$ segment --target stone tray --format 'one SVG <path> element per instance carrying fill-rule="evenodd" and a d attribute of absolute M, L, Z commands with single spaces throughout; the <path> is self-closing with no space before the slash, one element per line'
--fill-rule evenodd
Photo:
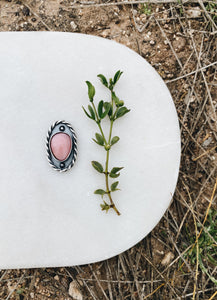
<path fill-rule="evenodd" d="M 0 269 L 68 266 L 91 263 L 112 257 L 128 249 L 140 241 L 156 226 L 170 203 L 177 181 L 180 159 L 180 133 L 176 111 L 169 91 L 157 72 L 140 56 L 126 47 L 112 41 L 88 35 L 69 33 L 24 32 L 20 33 L 0 33 L 0 138 L 1 142 L 0 153 L 1 160 L 0 185 Z M 95 160 L 105 163 L 105 151 L 91 140 L 97 130 L 96 125 L 84 115 L 81 106 L 88 106 L 87 88 L 84 80 L 90 80 L 96 87 L 96 100 L 109 100 L 109 94 L 96 77 L 100 72 L 111 78 L 118 69 L 124 71 L 115 91 L 132 111 L 117 122 L 114 127 L 114 135 L 120 136 L 120 141 L 112 148 L 110 166 L 125 166 L 119 178 L 121 190 L 114 193 L 114 200 L 122 216 L 118 216 L 111 210 L 106 214 L 100 210 L 101 197 L 92 193 L 95 189 L 104 187 L 104 177 L 92 168 L 90 161 Z M 45 145 L 47 132 L 52 123 L 58 120 L 64 120 L 72 124 L 78 139 L 78 156 L 74 167 L 66 173 L 60 173 L 52 169 L 47 162 Z"/>

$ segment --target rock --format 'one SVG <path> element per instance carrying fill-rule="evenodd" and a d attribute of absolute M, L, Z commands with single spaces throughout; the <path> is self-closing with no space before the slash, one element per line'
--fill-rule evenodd
<path fill-rule="evenodd" d="M 75 300 L 83 300 L 83 297 L 77 283 L 74 281 L 72 281 L 69 285 L 68 294 Z"/>
<path fill-rule="evenodd" d="M 174 258 L 174 254 L 172 252 L 168 252 L 168 254 L 167 252 L 161 262 L 162 265 L 165 266 L 169 264 L 173 259 Z"/>
<path fill-rule="evenodd" d="M 174 74 L 170 73 L 168 74 L 167 75 L 168 80 L 169 79 L 174 78 Z"/>
<path fill-rule="evenodd" d="M 176 39 L 172 42 L 172 46 L 173 46 L 175 51 L 178 52 L 182 52 L 180 51 L 184 50 L 186 43 L 186 42 L 185 38 L 180 37 L 176 37 Z"/>
<path fill-rule="evenodd" d="M 209 138 L 205 140 L 202 145 L 205 147 L 209 146 L 212 141 L 212 137 L 207 137 Z"/>
<path fill-rule="evenodd" d="M 201 16 L 201 12 L 199 7 L 192 7 L 192 8 L 187 10 L 187 12 L 186 12 L 189 17 L 192 18 L 197 18 Z"/>
<path fill-rule="evenodd" d="M 151 39 L 151 34 L 149 31 L 148 33 L 144 35 L 143 40 L 143 42 L 149 42 Z"/>
<path fill-rule="evenodd" d="M 184 99 L 184 102 L 187 106 L 189 103 L 193 103 L 195 100 L 195 96 L 193 95 L 189 96 L 189 92 Z"/>
<path fill-rule="evenodd" d="M 146 14 L 142 14 L 140 17 L 141 20 L 144 24 L 147 20 L 147 15 Z"/>
<path fill-rule="evenodd" d="M 78 28 L 77 24 L 73 21 L 71 21 L 70 24 L 73 31 L 76 31 Z"/>
<path fill-rule="evenodd" d="M 23 15 L 25 16 L 29 16 L 30 15 L 30 11 L 28 7 L 25 6 L 22 10 Z"/>
<path fill-rule="evenodd" d="M 57 159 L 60 161 L 62 161 L 66 160 L 70 153 L 72 148 L 72 141 L 69 135 L 65 133 L 57 133 L 51 138 L 50 145 L 50 146 L 52 153 L 55 157 Z"/>
<path fill-rule="evenodd" d="M 105 38 L 109 36 L 110 32 L 110 30 L 106 29 L 101 32 L 101 36 Z"/>
<path fill-rule="evenodd" d="M 137 11 L 136 9 L 133 9 L 133 15 L 136 16 L 138 12 Z"/>

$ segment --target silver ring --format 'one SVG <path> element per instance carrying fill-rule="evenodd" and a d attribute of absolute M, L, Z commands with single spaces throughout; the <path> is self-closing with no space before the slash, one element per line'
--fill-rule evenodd
<path fill-rule="evenodd" d="M 72 168 L 76 160 L 77 154 L 77 138 L 73 128 L 69 123 L 61 120 L 55 122 L 48 131 L 46 141 L 46 145 L 47 157 L 48 161 L 52 168 L 60 172 L 64 172 Z M 61 142 L 62 139 L 62 144 Z"/>

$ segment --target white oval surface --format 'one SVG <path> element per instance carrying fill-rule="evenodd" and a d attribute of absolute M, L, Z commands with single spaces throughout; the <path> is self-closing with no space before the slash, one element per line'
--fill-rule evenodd
<path fill-rule="evenodd" d="M 0 150 L 1 162 L 0 185 L 0 268 L 16 268 L 69 266 L 90 263 L 106 259 L 123 252 L 137 243 L 147 235 L 161 219 L 171 200 L 177 181 L 180 158 L 180 134 L 176 111 L 168 89 L 156 71 L 140 56 L 126 47 L 115 42 L 89 35 L 62 33 L 30 32 L 32 33 L 0 33 L 0 135 L 1 145 Z M 109 100 L 109 94 L 96 77 L 100 72 L 111 78 L 118 69 L 124 72 L 115 90 L 117 94 L 132 111 L 115 123 L 113 134 L 120 136 L 120 141 L 111 150 L 110 166 L 124 166 L 119 178 L 121 191 L 114 192 L 114 200 L 122 216 L 117 216 L 111 209 L 107 214 L 100 210 L 101 197 L 92 193 L 96 188 L 104 188 L 104 177 L 93 169 L 90 162 L 96 160 L 105 163 L 105 151 L 93 142 L 92 138 L 97 131 L 96 124 L 86 117 L 80 107 L 89 105 L 85 80 L 91 81 L 96 86 L 96 100 Z M 72 124 L 78 139 L 78 155 L 76 163 L 72 169 L 65 173 L 60 173 L 52 169 L 47 162 L 45 145 L 46 135 L 51 124 L 58 120 L 65 120 Z"/>

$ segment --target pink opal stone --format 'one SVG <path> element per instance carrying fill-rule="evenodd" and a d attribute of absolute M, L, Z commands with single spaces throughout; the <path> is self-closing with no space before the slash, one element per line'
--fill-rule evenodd
<path fill-rule="evenodd" d="M 72 141 L 69 135 L 65 133 L 56 133 L 52 138 L 50 144 L 51 150 L 56 159 L 60 160 L 58 161 L 63 161 L 67 159 L 71 151 L 72 145 Z"/>

